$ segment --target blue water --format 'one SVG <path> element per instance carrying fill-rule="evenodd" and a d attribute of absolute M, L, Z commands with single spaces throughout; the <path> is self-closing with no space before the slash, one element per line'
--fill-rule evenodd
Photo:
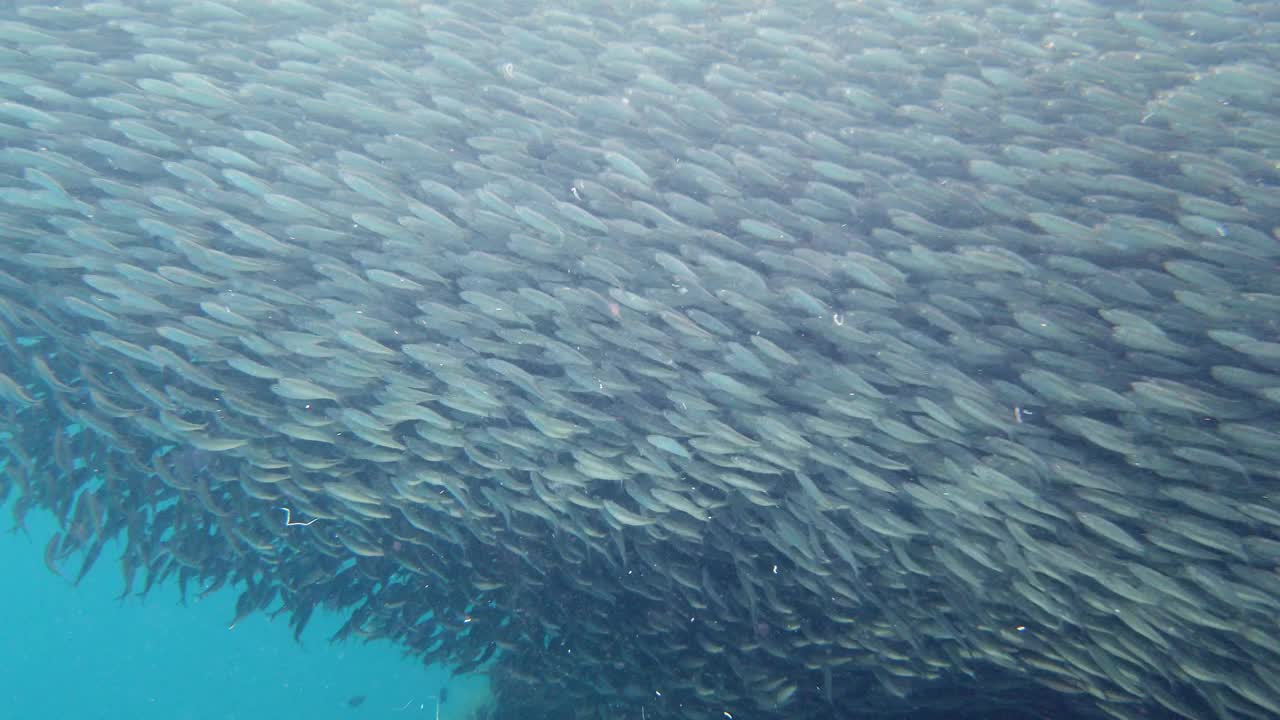
<path fill-rule="evenodd" d="M 57 525 L 47 513 L 32 511 L 27 517 L 28 534 L 7 532 L 13 523 L 6 505 L 0 518 L 0 567 L 4 570 L 0 606 L 0 720 L 340 720 L 360 718 L 435 718 L 435 693 L 447 684 L 447 702 L 440 707 L 440 720 L 465 720 L 488 696 L 484 676 L 449 677 L 447 667 L 424 665 L 386 642 L 329 644 L 328 638 L 342 622 L 337 615 L 316 613 L 298 645 L 283 615 L 274 621 L 259 613 L 229 629 L 238 592 L 225 589 L 182 606 L 172 583 L 154 588 L 150 597 L 116 600 L 123 585 L 118 565 L 119 548 L 109 544 L 96 566 L 78 587 L 48 571 L 42 562 L 43 548 Z M 79 568 L 79 555 L 73 555 L 63 573 L 73 577 Z M 367 698 L 355 708 L 348 703 L 356 695 Z"/>

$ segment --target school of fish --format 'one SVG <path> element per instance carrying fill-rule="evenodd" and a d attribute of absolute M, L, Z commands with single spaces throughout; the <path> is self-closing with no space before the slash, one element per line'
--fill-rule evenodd
<path fill-rule="evenodd" d="M 1280 67 L 1280 5 L 1242 1 L 586 0 L 109 0 L 47 4 L 20 0 L 0 12 L 0 409 L 4 495 L 18 524 L 30 508 L 51 509 L 62 526 L 44 550 L 49 567 L 75 581 L 118 539 L 127 595 L 170 582 L 195 595 L 234 586 L 238 614 L 283 613 L 300 636 L 315 608 L 339 609 L 350 618 L 335 637 L 388 638 L 423 660 L 490 672 L 499 718 L 1024 717 L 1029 687 L 1081 717 L 1275 718 L 1280 715 Z"/>

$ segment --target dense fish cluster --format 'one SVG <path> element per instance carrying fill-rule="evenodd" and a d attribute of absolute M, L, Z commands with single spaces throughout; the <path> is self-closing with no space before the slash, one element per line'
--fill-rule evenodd
<path fill-rule="evenodd" d="M 1037 686 L 1083 713 L 1114 717 L 1267 718 L 1280 715 L 1280 173 L 1280 8 L 1265 2 L 918 1 L 404 2 L 397 0 L 106 1 L 8 4 L 0 21 L 0 406 L 4 411 L 4 491 L 16 512 L 49 507 L 63 523 L 45 559 L 72 579 L 88 570 L 109 538 L 123 539 L 126 593 L 170 581 L 195 594 L 236 586 L 240 613 L 284 612 L 300 633 L 317 606 L 350 614 L 338 636 L 391 638 L 424 659 L 490 670 L 502 718 L 837 717 L 1017 712 L 1018 684 Z"/>

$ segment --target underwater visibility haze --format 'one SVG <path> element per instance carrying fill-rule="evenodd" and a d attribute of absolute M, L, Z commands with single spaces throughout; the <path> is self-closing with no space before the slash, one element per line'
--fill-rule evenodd
<path fill-rule="evenodd" d="M 110 643 L 97 630 L 135 627 L 180 650 L 178 624 L 255 633 L 243 648 L 193 643 L 193 655 L 253 653 L 206 678 L 237 713 L 186 706 L 156 717 L 397 717 L 405 713 L 455 720 L 1280 718 L 1280 4 L 1226 0 L 565 0 L 111 0 L 50 4 L 16 0 L 0 8 L 0 484 L 25 560 L 6 576 L 6 600 L 39 623 L 38 586 L 16 568 L 44 567 L 49 626 L 63 607 L 97 608 L 80 643 Z M 9 662 L 68 669 L 75 645 L 22 629 L 4 644 Z M 266 668 L 305 651 L 324 709 L 293 708 Z M 94 686 L 64 670 L 56 684 L 70 699 Z M 129 668 L 159 686 L 180 665 Z M 371 640 L 368 662 L 339 661 Z"/>

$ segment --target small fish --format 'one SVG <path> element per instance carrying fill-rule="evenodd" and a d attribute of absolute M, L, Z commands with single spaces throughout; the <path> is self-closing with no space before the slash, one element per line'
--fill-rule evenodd
<path fill-rule="evenodd" d="M 362 695 L 357 695 L 353 696 L 347 700 L 347 706 L 351 708 L 355 708 L 360 706 L 364 703 L 368 696 Z"/>
<path fill-rule="evenodd" d="M 44 553 L 44 561 L 48 569 L 54 574 L 60 577 L 64 577 L 57 564 L 58 558 L 58 547 L 62 537 L 60 533 L 54 533 L 46 546 Z"/>

